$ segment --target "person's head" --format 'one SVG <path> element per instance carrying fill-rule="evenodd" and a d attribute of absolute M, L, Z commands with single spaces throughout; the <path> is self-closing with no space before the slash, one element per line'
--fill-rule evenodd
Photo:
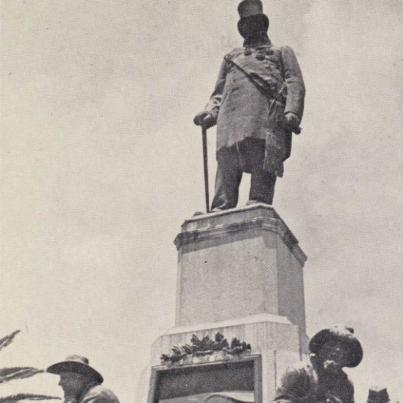
<path fill-rule="evenodd" d="M 369 391 L 367 403 L 385 403 L 390 402 L 389 396 L 386 388 L 382 388 L 375 386 L 376 387 L 372 387 Z"/>
<path fill-rule="evenodd" d="M 85 390 L 87 386 L 93 382 L 93 378 L 90 376 L 72 372 L 63 372 L 59 373 L 60 379 L 58 384 L 63 390 L 65 398 L 75 398 L 81 395 L 84 390 Z"/>
<path fill-rule="evenodd" d="M 319 366 L 320 369 L 330 373 L 339 373 L 343 367 L 355 367 L 361 362 L 363 355 L 363 351 L 360 343 L 354 335 L 354 329 L 343 326 L 335 326 L 320 331 L 311 338 L 309 345 L 309 349 L 315 359 L 315 363 Z"/>
<path fill-rule="evenodd" d="M 238 24 L 238 29 L 240 33 L 243 38 L 249 41 L 267 34 L 268 29 L 269 25 L 269 20 L 267 16 L 263 13 L 263 6 L 261 0 L 242 0 L 238 7 L 238 10 L 240 17 Z"/>
<path fill-rule="evenodd" d="M 61 376 L 60 377 L 59 384 L 63 390 L 65 398 L 74 398 L 79 396 L 86 388 L 89 384 L 100 384 L 103 382 L 103 378 L 101 374 L 89 365 L 89 360 L 85 357 L 77 355 L 73 355 L 66 358 L 66 360 L 54 364 L 47 368 L 47 372 Z"/>
<path fill-rule="evenodd" d="M 330 340 L 321 346 L 317 354 L 318 361 L 323 369 L 329 372 L 336 373 L 341 372 L 342 368 L 346 366 L 348 362 L 348 350 L 343 342 L 335 340 Z"/>

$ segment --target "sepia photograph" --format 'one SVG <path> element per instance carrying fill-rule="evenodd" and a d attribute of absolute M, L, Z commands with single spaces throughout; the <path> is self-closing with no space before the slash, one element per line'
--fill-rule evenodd
<path fill-rule="evenodd" d="M 0 402 L 128 403 L 403 403 L 403 0 L 0 0 L 1 93 L 0 97 Z"/>

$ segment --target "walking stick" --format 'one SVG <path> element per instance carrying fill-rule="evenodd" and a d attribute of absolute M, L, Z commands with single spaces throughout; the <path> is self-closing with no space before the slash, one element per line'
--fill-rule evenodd
<path fill-rule="evenodd" d="M 207 128 L 204 126 L 202 126 L 202 134 L 203 156 L 203 160 L 204 176 L 205 194 L 206 208 L 206 212 L 208 213 L 210 212 L 209 201 L 209 186 L 208 165 L 208 158 L 207 137 Z"/>

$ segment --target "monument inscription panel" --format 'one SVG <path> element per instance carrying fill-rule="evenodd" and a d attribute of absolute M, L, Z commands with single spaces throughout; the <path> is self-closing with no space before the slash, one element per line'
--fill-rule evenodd
<path fill-rule="evenodd" d="M 246 357 L 233 361 L 222 361 L 188 365 L 171 367 L 153 367 L 153 373 L 149 403 L 174 403 L 203 402 L 210 401 L 214 394 L 218 394 L 225 399 L 227 395 L 228 401 L 261 402 L 261 357 L 257 355 L 255 356 Z"/>

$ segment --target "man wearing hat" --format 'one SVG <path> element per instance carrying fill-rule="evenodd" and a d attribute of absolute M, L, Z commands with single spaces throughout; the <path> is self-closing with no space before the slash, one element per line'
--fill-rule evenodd
<path fill-rule="evenodd" d="M 217 123 L 217 150 L 216 154 L 218 166 L 216 176 L 215 195 L 212 205 L 213 212 L 236 207 L 238 200 L 238 190 L 243 172 L 251 173 L 251 184 L 248 204 L 259 202 L 272 204 L 276 178 L 283 176 L 283 162 L 290 156 L 292 133 L 300 133 L 299 126 L 303 113 L 305 90 L 302 75 L 295 54 L 289 46 L 278 47 L 273 45 L 267 35 L 270 20 L 263 12 L 263 6 L 261 0 L 242 0 L 239 5 L 238 10 L 240 17 L 237 28 L 244 39 L 243 48 L 236 48 L 225 56 L 214 91 L 204 110 L 195 116 L 194 124 L 209 128 Z"/>
<path fill-rule="evenodd" d="M 342 326 L 335 326 L 319 331 L 310 341 L 309 345 L 310 355 L 310 362 L 288 369 L 281 380 L 281 384 L 277 391 L 274 401 L 280 403 L 354 403 L 354 387 L 342 368 L 358 366 L 363 356 L 363 351 L 360 343 L 353 333 L 353 329 Z"/>
<path fill-rule="evenodd" d="M 367 403 L 386 403 L 390 402 L 389 395 L 386 388 L 382 388 L 375 386 L 370 389 L 369 392 L 368 396 Z"/>
<path fill-rule="evenodd" d="M 59 362 L 49 367 L 46 372 L 59 375 L 60 379 L 59 384 L 63 390 L 64 394 L 64 403 L 119 403 L 118 399 L 113 392 L 102 385 L 103 381 L 103 377 L 100 373 L 90 366 L 87 358 L 77 355 L 68 356 L 65 361 Z"/>

